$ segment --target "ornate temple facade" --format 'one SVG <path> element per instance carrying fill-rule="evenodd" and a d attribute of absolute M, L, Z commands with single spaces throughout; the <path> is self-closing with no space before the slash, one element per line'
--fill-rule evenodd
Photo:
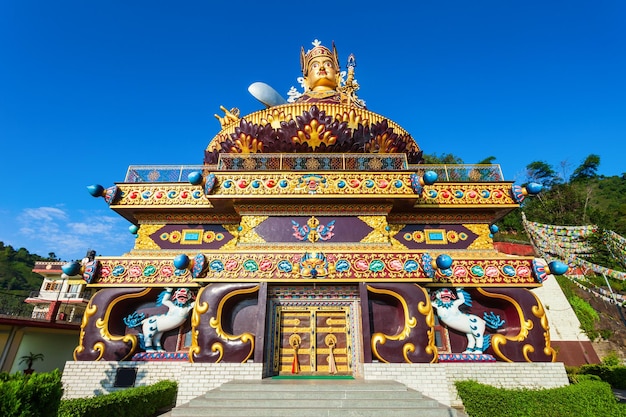
<path fill-rule="evenodd" d="M 513 363 L 543 363 L 556 361 L 544 307 L 531 289 L 539 287 L 548 273 L 564 273 L 559 264 L 549 265 L 531 256 L 509 256 L 494 250 L 495 222 L 517 207 L 526 196 L 539 191 L 536 187 L 523 188 L 504 180 L 498 165 L 424 166 L 421 149 L 409 133 L 388 117 L 369 111 L 358 96 L 352 55 L 345 73 L 340 70 L 337 51 L 315 43 L 312 49 L 301 54 L 304 93 L 291 92 L 286 101 L 270 87 L 256 82 L 249 90 L 266 108 L 242 117 L 236 108 L 217 115 L 221 128 L 205 149 L 203 166 L 131 166 L 124 181 L 110 187 L 92 186 L 89 192 L 104 199 L 111 209 L 130 222 L 136 245 L 125 256 L 89 256 L 80 264 L 67 265 L 67 275 L 81 274 L 95 292 L 83 316 L 80 340 L 73 356 L 76 361 L 262 364 L 262 378 L 285 375 L 336 375 L 362 377 L 367 364 Z"/>

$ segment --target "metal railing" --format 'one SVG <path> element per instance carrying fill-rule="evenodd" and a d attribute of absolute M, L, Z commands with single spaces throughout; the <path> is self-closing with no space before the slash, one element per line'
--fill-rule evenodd
<path fill-rule="evenodd" d="M 386 156 L 363 154 L 314 155 L 310 154 L 277 154 L 273 156 L 269 154 L 254 154 L 245 156 L 221 157 L 218 165 L 176 165 L 168 166 L 164 165 L 146 166 L 133 165 L 128 168 L 125 179 L 125 183 L 158 182 L 188 182 L 188 175 L 193 172 L 242 171 L 253 171 L 264 170 L 279 171 L 283 170 L 296 171 L 324 171 L 361 170 L 384 171 L 393 170 L 404 171 L 408 170 L 422 175 L 427 171 L 435 171 L 438 175 L 438 182 L 495 182 L 504 180 L 500 165 L 496 164 L 476 164 L 430 165 L 423 164 L 411 165 L 406 165 L 406 159 L 399 159 L 392 155 Z"/>
<path fill-rule="evenodd" d="M 81 299 L 87 301 L 91 298 L 92 293 L 91 291 L 77 292 L 64 292 L 40 290 L 38 291 L 33 291 L 29 294 L 29 298 L 45 300 L 46 301 L 52 301 L 75 300 L 79 300 Z"/>

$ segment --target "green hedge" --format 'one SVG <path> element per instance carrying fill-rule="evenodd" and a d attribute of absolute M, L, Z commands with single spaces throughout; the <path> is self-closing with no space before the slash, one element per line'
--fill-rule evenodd
<path fill-rule="evenodd" d="M 626 405 L 618 403 L 609 384 L 602 381 L 583 380 L 577 384 L 556 388 L 539 390 L 523 389 L 501 389 L 471 381 L 456 381 L 456 387 L 465 407 L 467 414 L 472 417 L 602 417 L 626 417 Z"/>
<path fill-rule="evenodd" d="M 28 375 L 18 372 L 13 374 L 3 373 L 0 374 L 0 416 L 5 417 L 56 417 L 63 392 L 60 372 L 57 370 L 47 373 L 35 373 Z"/>
<path fill-rule="evenodd" d="M 570 370 L 570 379 L 575 375 L 594 375 L 598 377 L 603 381 L 609 383 L 611 387 L 618 389 L 626 389 L 626 366 L 609 366 L 602 364 L 588 364 L 580 366 L 577 370 Z"/>
<path fill-rule="evenodd" d="M 173 406 L 175 402 L 177 393 L 177 384 L 173 381 L 161 381 L 153 385 L 137 387 L 94 397 L 63 400 L 59 409 L 58 417 L 109 417 L 113 416 L 136 417 L 147 417 L 155 415 L 157 411 Z"/>

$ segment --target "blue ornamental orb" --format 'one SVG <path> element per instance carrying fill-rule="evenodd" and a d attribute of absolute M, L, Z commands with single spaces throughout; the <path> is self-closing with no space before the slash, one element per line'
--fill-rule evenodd
<path fill-rule="evenodd" d="M 94 197 L 99 197 L 103 195 L 104 191 L 104 187 L 98 184 L 93 185 L 87 186 L 88 192 Z"/>
<path fill-rule="evenodd" d="M 529 194 L 533 195 L 537 194 L 542 191 L 543 185 L 538 183 L 532 182 L 527 185 L 526 188 Z"/>
<path fill-rule="evenodd" d="M 557 261 L 553 261 L 548 264 L 549 273 L 556 275 L 562 275 L 566 273 L 569 268 L 568 265 L 564 264 L 563 262 Z"/>
<path fill-rule="evenodd" d="M 187 268 L 190 262 L 190 258 L 186 255 L 182 254 L 175 257 L 173 262 L 175 267 L 178 269 L 182 270 Z"/>
<path fill-rule="evenodd" d="M 445 254 L 440 254 L 436 259 L 436 264 L 439 269 L 446 269 L 450 268 L 453 262 L 453 260 L 449 255 Z"/>
<path fill-rule="evenodd" d="M 131 234 L 137 234 L 139 229 L 140 228 L 136 225 L 132 224 L 133 225 L 130 225 L 128 229 Z"/>
<path fill-rule="evenodd" d="M 437 181 L 438 177 L 438 174 L 434 171 L 430 171 L 430 170 L 425 172 L 423 178 L 424 184 L 428 185 L 432 185 L 433 184 Z"/>
<path fill-rule="evenodd" d="M 495 224 L 493 224 L 489 226 L 490 232 L 493 234 L 495 234 L 499 232 L 499 227 Z"/>
<path fill-rule="evenodd" d="M 203 179 L 202 177 L 202 173 L 199 171 L 195 171 L 188 174 L 188 181 L 193 185 L 197 185 L 201 184 Z"/>
<path fill-rule="evenodd" d="M 62 265 L 62 272 L 69 276 L 74 276 L 79 274 L 81 269 L 81 264 L 75 261 L 76 262 L 73 262 Z"/>

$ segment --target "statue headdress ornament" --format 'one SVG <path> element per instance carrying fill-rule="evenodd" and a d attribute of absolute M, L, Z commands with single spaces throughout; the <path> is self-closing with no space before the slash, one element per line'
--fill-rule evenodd
<path fill-rule="evenodd" d="M 304 47 L 301 48 L 301 60 L 302 73 L 306 78 L 308 71 L 308 67 L 311 60 L 317 57 L 326 56 L 332 59 L 337 71 L 340 69 L 338 56 L 334 41 L 332 43 L 332 51 L 326 47 L 321 45 L 321 42 L 316 39 L 312 42 L 314 48 L 308 50 L 305 55 Z"/>

